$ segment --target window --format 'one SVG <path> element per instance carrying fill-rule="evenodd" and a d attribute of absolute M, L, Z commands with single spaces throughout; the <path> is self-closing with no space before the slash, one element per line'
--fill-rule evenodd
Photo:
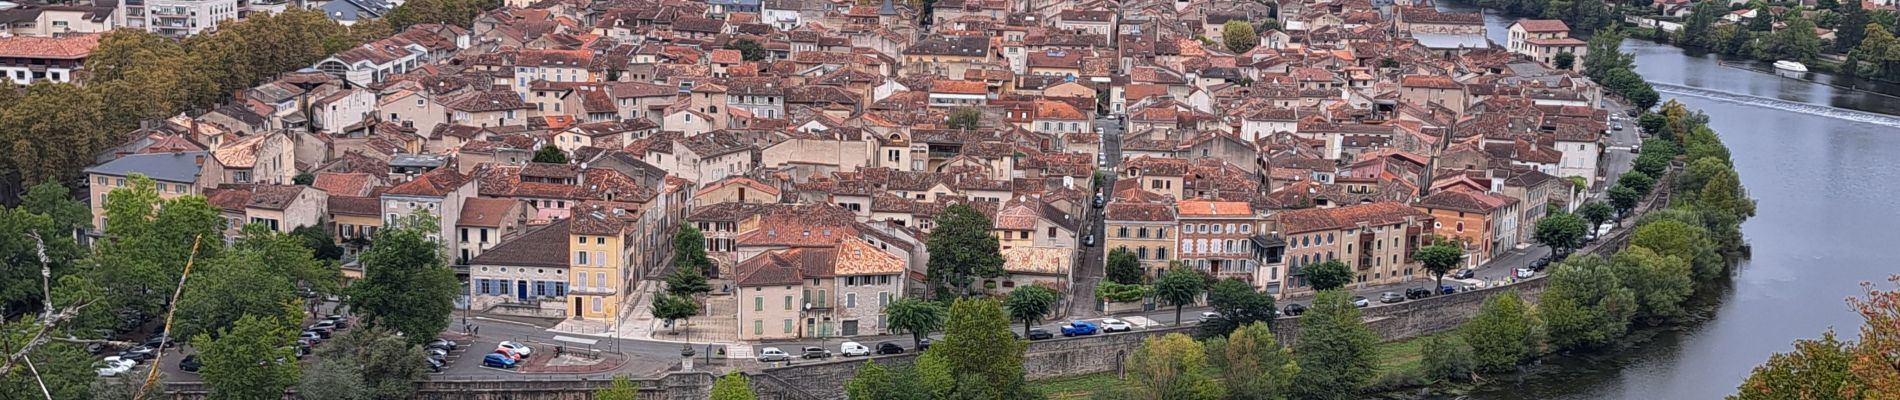
<path fill-rule="evenodd" d="M 602 312 L 603 305 L 600 297 L 596 296 L 592 298 L 592 311 L 596 313 Z"/>
<path fill-rule="evenodd" d="M 1057 235 L 1057 228 L 1052 226 L 1047 229 L 1047 236 L 1050 238 L 1055 238 Z"/>
<path fill-rule="evenodd" d="M 826 307 L 828 302 L 827 301 L 828 297 L 827 290 L 823 289 L 819 289 L 818 294 L 815 300 L 816 306 L 821 307 Z"/>
<path fill-rule="evenodd" d="M 605 287 L 612 287 L 607 279 L 604 272 L 596 272 L 595 277 L 596 284 Z"/>
<path fill-rule="evenodd" d="M 1148 247 L 1138 247 L 1136 253 L 1138 259 L 1148 259 Z"/>
<path fill-rule="evenodd" d="M 847 293 L 846 300 L 846 308 L 855 308 L 857 303 L 856 298 L 856 293 Z"/>
<path fill-rule="evenodd" d="M 1168 250 L 1165 246 L 1157 248 L 1155 254 L 1155 258 L 1161 260 L 1168 260 Z"/>
<path fill-rule="evenodd" d="M 595 261 L 601 266 L 607 266 L 607 259 L 604 255 L 604 251 L 595 251 L 594 254 Z"/>
<path fill-rule="evenodd" d="M 588 281 L 588 277 L 585 273 L 575 274 L 578 278 L 577 286 L 583 288 L 589 288 Z"/>
<path fill-rule="evenodd" d="M 783 333 L 788 333 L 786 334 L 792 333 L 793 324 L 791 319 L 783 319 Z"/>
<path fill-rule="evenodd" d="M 1156 238 L 1161 239 L 1167 239 L 1167 228 L 1157 228 L 1157 233 Z"/>
<path fill-rule="evenodd" d="M 589 265 L 589 254 L 585 251 L 576 251 L 576 265 Z"/>
<path fill-rule="evenodd" d="M 1145 239 L 1149 237 L 1149 229 L 1144 227 L 1139 229 L 1137 233 L 1137 237 Z"/>
<path fill-rule="evenodd" d="M 586 244 L 586 237 L 584 236 L 578 236 L 577 239 L 577 244 Z"/>
<path fill-rule="evenodd" d="M 790 310 L 794 309 L 792 296 L 786 295 L 788 296 L 784 296 L 784 310 Z"/>
<path fill-rule="evenodd" d="M 754 296 L 754 311 L 763 311 L 763 296 Z"/>
<path fill-rule="evenodd" d="M 596 237 L 596 244 L 599 245 L 604 245 L 605 243 L 605 238 L 604 236 L 602 237 Z"/>
<path fill-rule="evenodd" d="M 754 319 L 753 332 L 756 335 L 762 335 L 763 327 L 763 321 Z"/>
<path fill-rule="evenodd" d="M 1119 238 L 1124 238 L 1128 237 L 1129 230 L 1126 226 L 1122 226 L 1117 228 L 1117 232 L 1116 236 Z"/>
<path fill-rule="evenodd" d="M 891 297 L 890 292 L 879 292 L 879 306 L 882 307 L 886 306 L 890 303 Z"/>
<path fill-rule="evenodd" d="M 1212 224 L 1211 227 L 1212 233 L 1219 234 L 1219 233 L 1223 233 L 1223 229 L 1222 225 L 1216 224 Z"/>

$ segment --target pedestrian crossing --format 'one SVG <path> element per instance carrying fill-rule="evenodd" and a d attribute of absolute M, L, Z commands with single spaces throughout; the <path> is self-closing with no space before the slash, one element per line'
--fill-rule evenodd
<path fill-rule="evenodd" d="M 726 344 L 727 351 L 726 356 L 727 359 L 750 359 L 756 357 L 752 346 L 748 344 L 738 343 Z"/>

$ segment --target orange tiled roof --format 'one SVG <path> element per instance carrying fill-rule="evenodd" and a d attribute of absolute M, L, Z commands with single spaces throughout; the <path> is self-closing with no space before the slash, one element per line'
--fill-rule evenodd
<path fill-rule="evenodd" d="M 0 38 L 0 57 L 19 58 L 55 59 L 81 59 L 89 55 L 99 44 L 100 34 L 82 34 L 56 38 L 48 37 L 16 37 Z"/>

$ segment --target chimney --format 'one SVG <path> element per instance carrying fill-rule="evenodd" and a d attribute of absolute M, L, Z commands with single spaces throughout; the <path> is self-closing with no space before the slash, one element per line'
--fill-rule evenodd
<path fill-rule="evenodd" d="M 203 166 L 206 156 L 202 154 L 197 154 L 194 158 L 195 165 L 199 166 Z"/>

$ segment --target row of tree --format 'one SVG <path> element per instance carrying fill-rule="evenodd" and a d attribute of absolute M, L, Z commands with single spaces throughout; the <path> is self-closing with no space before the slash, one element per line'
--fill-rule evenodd
<path fill-rule="evenodd" d="M 1824 51 L 1843 43 L 1858 43 L 1861 39 L 1869 17 L 1858 2 L 1842 8 L 1840 13 L 1825 11 L 1818 13 L 1817 17 L 1838 19 L 1831 24 L 1843 28 L 1836 31 L 1837 38 L 1834 44 L 1824 42 L 1816 31 L 1818 26 L 1815 20 L 1803 15 L 1799 8 L 1774 16 L 1766 4 L 1752 4 L 1741 7 L 1752 7 L 1757 15 L 1743 24 L 1718 24 L 1721 18 L 1730 13 L 1730 9 L 1712 0 L 1705 0 L 1696 4 L 1672 40 L 1685 47 L 1704 49 L 1724 54 L 1770 60 L 1788 60 L 1812 62 Z M 1779 30 L 1773 26 L 1776 22 L 1785 23 Z"/>
<path fill-rule="evenodd" d="M 1494 9 L 1515 17 L 1553 19 L 1562 20 L 1576 33 L 1590 33 L 1602 27 L 1609 26 L 1617 19 L 1605 1 L 1557 0 L 1481 0 L 1477 3 L 1482 7 Z"/>
<path fill-rule="evenodd" d="M 1595 81 L 1606 90 L 1624 99 L 1640 110 L 1646 110 L 1656 105 L 1660 97 L 1653 87 L 1635 71 L 1634 56 L 1620 51 L 1620 45 L 1625 36 L 1622 31 L 1612 27 L 1597 31 L 1587 43 L 1583 66 L 1585 75 Z"/>

